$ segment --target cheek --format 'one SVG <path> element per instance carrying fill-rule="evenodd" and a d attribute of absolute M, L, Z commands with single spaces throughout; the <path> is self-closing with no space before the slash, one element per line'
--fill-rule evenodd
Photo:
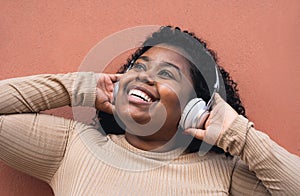
<path fill-rule="evenodd" d="M 181 111 L 183 107 L 185 102 L 186 102 L 183 93 L 179 87 L 179 86 L 175 88 L 170 88 L 170 87 L 166 85 L 162 85 L 158 87 L 158 88 L 160 95 L 160 101 L 164 106 L 166 109 L 169 117 L 170 116 L 176 117 L 181 116 Z"/>
<path fill-rule="evenodd" d="M 173 85 L 163 84 L 159 86 L 158 87 L 161 98 L 161 101 L 167 106 L 172 107 L 169 109 L 173 110 L 176 108 L 182 111 L 189 100 L 190 100 L 194 97 L 196 97 L 196 94 L 190 82 L 181 82 L 183 83 L 171 84 Z"/>

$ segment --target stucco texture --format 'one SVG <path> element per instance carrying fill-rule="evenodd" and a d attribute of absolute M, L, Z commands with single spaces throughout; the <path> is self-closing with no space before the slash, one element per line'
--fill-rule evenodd
<path fill-rule="evenodd" d="M 300 145 L 299 122 L 300 110 L 299 101 L 300 95 L 299 86 L 300 76 L 300 1 L 295 0 L 287 1 L 282 0 L 274 1 L 203 1 L 193 0 L 189 1 L 181 0 L 165 1 L 159 0 L 143 1 L 135 0 L 127 1 L 123 0 L 113 1 L 90 1 L 52 0 L 44 1 L 0 0 L 0 79 L 44 73 L 63 73 L 77 71 L 81 63 L 91 48 L 107 36 L 127 28 L 142 25 L 174 25 L 194 32 L 208 42 L 209 47 L 217 51 L 221 65 L 227 69 L 238 83 L 242 100 L 246 108 L 249 119 L 255 122 L 256 128 L 269 134 L 271 138 L 293 153 L 300 155 Z M 52 195 L 51 189 L 45 184 L 0 163 L 0 195 Z M 49 111 L 58 115 L 71 117 L 68 107 L 57 110 Z M 122 61 L 118 61 L 106 71 L 115 71 Z"/>

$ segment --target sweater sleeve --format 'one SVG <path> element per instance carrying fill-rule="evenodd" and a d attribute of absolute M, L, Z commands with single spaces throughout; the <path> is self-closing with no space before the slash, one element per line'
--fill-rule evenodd
<path fill-rule="evenodd" d="M 94 73 L 84 72 L 77 72 L 79 73 L 59 74 L 48 74 L 9 79 L 0 81 L 0 114 L 23 113 L 32 112 L 36 112 L 68 105 L 73 106 L 87 106 L 94 107 L 95 102 L 96 82 L 94 75 Z"/>
<path fill-rule="evenodd" d="M 44 114 L 13 114 L 9 115 L 0 115 L 0 160 L 1 160 L 8 165 L 18 170 L 40 179 L 48 183 L 49 183 L 51 179 L 59 167 L 64 155 L 69 139 L 75 128 L 74 121 L 71 120 Z"/>
<path fill-rule="evenodd" d="M 257 195 L 263 193 L 262 184 L 267 190 L 267 191 L 273 195 L 296 195 L 300 193 L 300 158 L 297 156 L 290 153 L 273 141 L 265 134 L 254 129 L 253 123 L 250 122 L 242 116 L 238 116 L 229 129 L 222 134 L 217 142 L 217 145 L 233 155 L 239 156 L 241 160 L 237 161 L 236 166 L 233 173 L 231 189 L 232 192 L 241 193 L 247 193 L 250 195 Z"/>
<path fill-rule="evenodd" d="M 94 106 L 95 96 L 96 81 L 93 73 L 79 72 L 81 73 L 75 73 L 51 75 L 40 75 L 11 79 L 0 81 L 0 159 L 12 167 L 44 181 L 49 182 L 59 167 L 64 155 L 69 139 L 73 132 L 75 121 L 48 115 L 35 113 L 43 110 L 55 108 L 67 105 L 74 106 Z"/>

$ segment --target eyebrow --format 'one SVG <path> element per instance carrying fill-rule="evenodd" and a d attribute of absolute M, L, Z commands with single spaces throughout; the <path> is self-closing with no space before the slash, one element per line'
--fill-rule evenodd
<path fill-rule="evenodd" d="M 175 65 L 171 63 L 163 61 L 164 62 L 160 63 L 160 66 L 172 67 L 175 68 L 180 76 L 181 77 L 182 77 L 181 72 L 178 66 Z M 152 60 L 153 59 L 151 59 L 147 56 L 140 56 L 137 60 L 141 59 L 148 62 Z"/>

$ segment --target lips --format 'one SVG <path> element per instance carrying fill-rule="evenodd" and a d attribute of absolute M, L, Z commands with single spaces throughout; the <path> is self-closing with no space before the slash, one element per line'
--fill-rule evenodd
<path fill-rule="evenodd" d="M 141 86 L 134 86 L 130 88 L 128 92 L 129 99 L 134 102 L 143 103 L 151 103 L 157 101 L 158 99 L 151 91 Z"/>

